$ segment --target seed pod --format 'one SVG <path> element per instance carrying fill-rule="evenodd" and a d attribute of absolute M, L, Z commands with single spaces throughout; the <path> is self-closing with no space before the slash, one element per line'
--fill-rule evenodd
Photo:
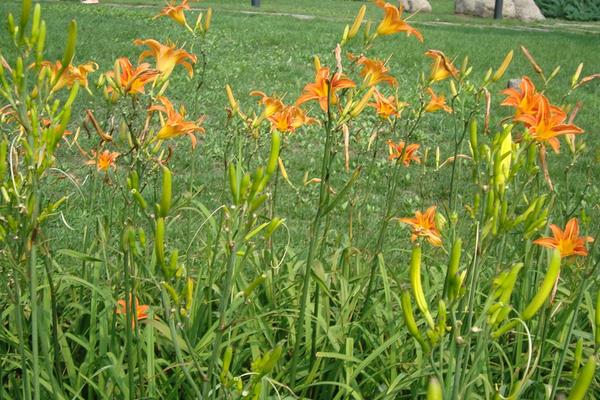
<path fill-rule="evenodd" d="M 191 308 L 193 303 L 194 285 L 192 277 L 188 277 L 186 281 L 185 290 L 185 308 L 188 312 Z"/>
<path fill-rule="evenodd" d="M 30 12 L 31 12 L 32 1 L 30 0 L 23 0 L 22 3 L 21 17 L 19 25 L 19 37 L 21 41 L 24 38 L 25 30 L 29 21 Z"/>
<path fill-rule="evenodd" d="M 264 175 L 264 167 L 260 166 L 256 170 L 252 179 L 252 183 L 248 199 L 248 202 L 251 202 L 258 193 L 259 188 Z"/>
<path fill-rule="evenodd" d="M 166 273 L 167 278 L 171 278 L 178 270 L 177 266 L 178 256 L 178 250 L 176 249 L 171 252 L 168 269 Z"/>
<path fill-rule="evenodd" d="M 244 202 L 248 197 L 248 192 L 250 185 L 251 180 L 250 175 L 251 174 L 245 173 L 241 180 L 240 189 L 239 197 L 240 195 L 240 202 Z"/>
<path fill-rule="evenodd" d="M 163 285 L 169 294 L 176 306 L 177 304 L 177 307 L 180 303 L 180 299 L 179 296 L 177 292 L 174 288 L 173 286 L 166 282 L 163 282 Z"/>
<path fill-rule="evenodd" d="M 137 204 L 144 210 L 147 209 L 147 205 L 148 206 L 146 201 L 143 197 L 139 192 L 139 191 L 135 189 L 131 189 L 130 192 L 132 195 Z"/>
<path fill-rule="evenodd" d="M 573 89 L 577 83 L 581 74 L 584 64 L 582 63 L 580 63 L 576 71 L 572 77 L 571 80 L 571 86 Z"/>
<path fill-rule="evenodd" d="M 370 32 L 372 24 L 372 21 L 370 20 L 368 20 L 365 27 L 364 33 L 364 37 L 365 41 L 368 41 L 370 38 Z"/>
<path fill-rule="evenodd" d="M 506 56 L 502 63 L 492 78 L 492 81 L 495 82 L 501 79 L 512 60 L 514 51 L 512 49 Z"/>
<path fill-rule="evenodd" d="M 9 13 L 7 17 L 7 21 L 9 33 L 14 37 L 18 30 L 15 24 L 14 17 L 12 13 Z"/>
<path fill-rule="evenodd" d="M 249 212 L 252 213 L 256 211 L 265 201 L 268 197 L 266 194 L 262 194 L 255 198 L 250 204 L 249 208 Z"/>
<path fill-rule="evenodd" d="M 364 18 L 366 11 L 366 5 L 362 5 L 358 12 L 358 13 L 352 25 L 349 30 L 347 37 L 350 39 L 354 38 L 358 32 Z"/>
<path fill-rule="evenodd" d="M 269 159 L 266 168 L 266 173 L 263 179 L 269 180 L 271 176 L 275 171 L 277 167 L 277 161 L 279 156 L 280 142 L 281 137 L 278 131 L 273 131 L 271 135 L 271 146 Z"/>
<path fill-rule="evenodd" d="M 458 91 L 454 80 L 450 80 L 450 90 L 452 97 L 457 97 L 458 95 Z"/>
<path fill-rule="evenodd" d="M 434 377 L 431 377 L 428 384 L 426 400 L 443 400 L 443 394 L 441 385 L 438 379 Z"/>
<path fill-rule="evenodd" d="M 451 302 L 453 301 L 458 293 L 458 287 L 456 287 L 458 275 L 458 271 L 461 253 L 462 244 L 462 240 L 460 238 L 456 238 L 453 243 L 450 255 L 450 259 L 447 272 L 444 288 L 444 294 L 447 295 Z"/>
<path fill-rule="evenodd" d="M 493 71 L 492 68 L 489 68 L 484 78 L 484 83 L 487 83 L 490 79 Z"/>
<path fill-rule="evenodd" d="M 596 360 L 594 355 L 589 357 L 588 361 L 582 370 L 573 387 L 569 395 L 568 400 L 583 400 L 588 389 L 593 380 L 596 368 Z"/>
<path fill-rule="evenodd" d="M 144 229 L 140 227 L 138 230 L 138 235 L 140 243 L 142 247 L 145 247 L 146 243 L 146 234 Z"/>
<path fill-rule="evenodd" d="M 230 87 L 228 83 L 225 87 L 227 96 L 231 107 L 233 112 L 237 112 L 239 109 L 238 103 L 237 102 L 234 97 L 231 87 Z"/>
<path fill-rule="evenodd" d="M 211 25 L 212 17 L 212 8 L 209 7 L 207 10 L 206 17 L 204 24 L 204 32 L 207 33 Z"/>
<path fill-rule="evenodd" d="M 348 38 L 349 31 L 349 27 L 347 24 L 344 29 L 344 30 L 340 44 L 342 46 L 347 42 Z"/>
<path fill-rule="evenodd" d="M 166 265 L 164 244 L 165 238 L 165 231 L 164 218 L 158 218 L 156 221 L 155 244 L 155 248 L 157 260 L 164 272 L 166 269 Z"/>
<path fill-rule="evenodd" d="M 371 87 L 365 94 L 361 99 L 353 108 L 350 112 L 350 116 L 352 117 L 356 117 L 361 114 L 364 109 L 367 105 L 372 96 L 375 89 L 375 87 Z"/>
<path fill-rule="evenodd" d="M 478 137 L 478 127 L 476 118 L 472 118 L 469 123 L 470 143 L 470 147 L 474 162 L 478 162 L 479 158 Z"/>
<path fill-rule="evenodd" d="M 131 179 L 131 189 L 138 189 L 139 191 L 139 176 L 136 170 L 131 170 L 129 176 L 130 181 Z"/>
<path fill-rule="evenodd" d="M 231 193 L 234 204 L 239 204 L 239 185 L 237 177 L 237 169 L 233 162 L 230 162 L 228 172 L 230 188 Z"/>
<path fill-rule="evenodd" d="M 553 70 L 549 77 L 547 81 L 549 81 L 557 76 L 560 71 L 561 67 L 560 65 Z"/>
<path fill-rule="evenodd" d="M 34 7 L 32 23 L 31 34 L 31 45 L 35 44 L 37 40 L 39 33 L 41 17 L 41 7 L 39 3 L 37 3 Z"/>
<path fill-rule="evenodd" d="M 267 239 L 282 225 L 285 220 L 277 217 L 276 217 L 271 220 L 271 221 L 267 227 L 264 235 L 265 239 Z"/>
<path fill-rule="evenodd" d="M 161 217 L 166 217 L 171 207 L 172 197 L 172 174 L 169 168 L 163 166 L 162 169 L 163 173 L 161 198 L 160 205 Z"/>
<path fill-rule="evenodd" d="M 410 295 L 407 290 L 402 290 L 401 295 L 401 302 L 404 319 L 408 330 L 411 334 L 419 343 L 425 352 L 429 353 L 429 346 L 423 339 L 418 329 L 412 310 L 410 299 Z"/>
<path fill-rule="evenodd" d="M 559 275 L 561 262 L 561 255 L 559 249 L 553 250 L 546 275 L 543 281 L 539 287 L 538 291 L 534 297 L 521 314 L 522 319 L 526 321 L 532 318 L 542 306 L 550 294 Z"/>
<path fill-rule="evenodd" d="M 67 40 L 65 50 L 62 61 L 62 72 L 57 76 L 60 76 L 72 61 L 74 55 L 77 36 L 77 24 L 75 20 L 71 20 L 69 24 L 68 31 Z"/>
<path fill-rule="evenodd" d="M 423 314 L 430 328 L 433 329 L 435 326 L 433 319 L 429 311 L 426 299 L 423 291 L 421 279 L 421 246 L 414 246 L 412 252 L 410 268 L 410 281 L 417 306 Z"/>

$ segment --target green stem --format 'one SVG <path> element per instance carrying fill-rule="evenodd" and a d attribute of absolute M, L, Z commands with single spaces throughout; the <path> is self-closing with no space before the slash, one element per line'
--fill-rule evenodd
<path fill-rule="evenodd" d="M 303 326 L 305 321 L 310 279 L 313 267 L 317 245 L 318 235 L 322 223 L 323 211 L 326 206 L 330 171 L 331 167 L 331 150 L 333 138 L 332 129 L 332 116 L 330 111 L 331 101 L 331 84 L 330 82 L 328 93 L 327 122 L 325 127 L 326 137 L 321 166 L 319 198 L 317 210 L 310 229 L 310 239 L 309 248 L 303 280 L 303 287 L 300 302 L 299 316 L 296 322 L 295 331 L 295 341 L 292 355 L 290 371 L 290 384 L 294 387 L 296 383 L 296 370 L 298 361 L 300 344 L 303 337 Z"/>
<path fill-rule="evenodd" d="M 238 239 L 230 246 L 230 252 L 227 267 L 225 282 L 221 292 L 221 296 L 219 308 L 219 323 L 213 345 L 212 354 L 209 362 L 207 376 L 208 374 L 208 379 L 204 387 L 202 399 L 207 398 L 208 392 L 207 392 L 210 386 L 214 388 L 213 384 L 214 378 L 214 371 L 219 354 L 224 332 L 226 328 L 225 321 L 226 314 L 231 294 L 233 275 L 237 258 L 237 253 L 244 235 L 240 234 Z M 211 398 L 216 398 L 216 391 L 213 391 Z"/>
<path fill-rule="evenodd" d="M 176 356 L 180 367 L 181 367 L 186 378 L 188 382 L 194 391 L 198 400 L 207 398 L 201 394 L 199 389 L 191 375 L 187 367 L 183 358 L 181 350 L 179 346 L 177 338 L 177 334 L 173 316 L 171 313 L 171 305 L 168 296 L 164 287 L 161 287 L 161 293 L 163 305 L 163 309 L 165 310 L 165 316 L 169 323 L 170 332 L 172 339 L 172 343 L 175 349 Z"/>
<path fill-rule="evenodd" d="M 37 272 L 36 268 L 37 256 L 36 258 L 37 252 L 36 245 L 34 244 L 32 239 L 31 247 L 29 257 L 30 279 L 31 323 L 32 357 L 34 400 L 40 400 L 39 361 L 38 314 L 37 289 Z"/>
<path fill-rule="evenodd" d="M 556 371 L 552 383 L 552 389 L 550 398 L 554 400 L 563 368 L 568 346 L 569 345 L 577 317 L 579 308 L 582 301 L 584 293 L 586 293 L 593 281 L 590 278 L 595 276 L 598 265 L 600 265 L 600 261 L 597 261 L 588 277 L 584 281 L 583 287 L 580 287 L 574 306 L 573 315 L 569 324 L 567 335 L 563 344 L 561 347 L 562 349 Z M 590 282 L 586 286 L 585 282 Z"/>

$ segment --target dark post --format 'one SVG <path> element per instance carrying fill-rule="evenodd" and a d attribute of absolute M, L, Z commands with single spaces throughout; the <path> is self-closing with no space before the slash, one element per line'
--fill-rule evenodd
<path fill-rule="evenodd" d="M 503 0 L 495 0 L 494 19 L 502 19 Z"/>
<path fill-rule="evenodd" d="M 251 5 L 254 7 L 260 7 L 260 0 L 251 0 Z"/>

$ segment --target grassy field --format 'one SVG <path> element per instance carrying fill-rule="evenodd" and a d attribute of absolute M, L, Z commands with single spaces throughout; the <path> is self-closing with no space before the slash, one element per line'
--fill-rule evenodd
<path fill-rule="evenodd" d="M 86 160 L 75 147 L 61 145 L 42 196 L 47 202 L 68 194 L 69 200 L 46 222 L 38 263 L 30 253 L 0 268 L 11 276 L 22 267 L 23 299 L 14 299 L 12 278 L 1 281 L 11 292 L 0 296 L 4 309 L 0 339 L 0 399 L 27 398 L 26 376 L 35 381 L 37 367 L 43 395 L 77 399 L 140 398 L 172 399 L 211 396 L 215 398 L 292 399 L 384 399 L 423 398 L 433 375 L 443 383 L 444 398 L 489 398 L 521 391 L 522 398 L 547 398 L 550 390 L 568 394 L 598 352 L 597 274 L 584 280 L 584 273 L 596 271 L 598 252 L 590 242 L 590 257 L 569 260 L 561 275 L 556 302 L 547 302 L 538 314 L 499 338 L 491 339 L 494 328 L 487 318 L 501 274 L 522 262 L 526 265 L 511 301 L 513 314 L 527 306 L 547 272 L 546 253 L 530 241 L 546 234 L 546 222 L 563 226 L 570 217 L 580 217 L 582 232 L 593 236 L 598 230 L 600 188 L 595 181 L 600 174 L 600 87 L 597 80 L 580 88 L 572 97 L 563 97 L 580 62 L 584 64 L 582 76 L 600 72 L 600 24 L 579 25 L 557 21 L 524 24 L 517 21 L 496 21 L 451 15 L 452 1 L 433 0 L 434 13 L 414 15 L 409 21 L 425 36 L 424 44 L 403 34 L 378 38 L 368 52 L 384 59 L 398 83 L 397 97 L 416 108 L 424 91 L 415 84 L 432 63 L 424 54 L 428 49 L 441 50 L 460 66 L 467 55 L 473 70 L 469 80 L 479 84 L 490 67 L 496 70 L 511 49 L 516 54 L 503 79 L 488 86 L 491 98 L 490 132 L 480 138 L 492 155 L 500 145 L 495 135 L 510 118 L 513 110 L 500 106 L 508 79 L 529 76 L 544 88 L 519 46 L 529 49 L 547 76 L 561 66 L 545 93 L 555 103 L 582 102 L 575 123 L 584 130 L 584 146 L 573 159 L 563 139 L 560 154 L 548 154 L 548 166 L 555 188 L 549 191 L 541 169 L 529 168 L 526 177 L 515 173 L 505 191 L 514 218 L 539 198 L 547 199 L 548 220 L 525 240 L 521 228 L 485 235 L 474 210 L 474 192 L 484 204 L 491 189 L 484 182 L 502 162 L 491 156 L 488 166 L 471 166 L 468 140 L 455 144 L 461 121 L 439 111 L 420 120 L 412 110 L 403 115 L 407 122 L 381 130 L 387 135 L 405 135 L 416 119 L 409 141 L 419 143 L 423 164 L 399 171 L 388 159 L 383 136 L 372 150 L 365 145 L 378 122 L 373 114 L 351 123 L 349 170 L 345 170 L 342 150 L 333 151 L 332 176 L 322 174 L 323 145 L 328 134 L 336 144 L 342 141 L 339 131 L 322 132 L 328 122 L 284 136 L 281 153 L 290 183 L 276 173 L 268 206 L 258 213 L 260 223 L 281 216 L 286 222 L 271 238 L 239 241 L 236 235 L 247 215 L 233 207 L 226 169 L 236 158 L 250 172 L 267 157 L 271 140 L 266 128 L 259 140 L 239 139 L 242 123 L 228 120 L 226 85 L 230 85 L 243 110 L 257 108 L 251 90 L 260 90 L 292 103 L 314 76 L 313 56 L 318 55 L 323 65 L 336 65 L 333 49 L 362 2 L 334 0 L 265 0 L 258 11 L 246 1 L 213 0 L 193 3 L 193 7 L 214 9 L 212 24 L 206 39 L 195 44 L 182 28 L 163 18 L 153 19 L 163 2 L 147 0 L 102 1 L 98 6 L 85 6 L 72 1 L 42 1 L 48 33 L 45 59 L 61 59 L 71 18 L 79 23 L 74 65 L 93 60 L 100 70 L 91 76 L 90 93 L 81 90 L 71 114 L 70 129 L 82 128 L 78 145 L 87 150 L 99 144 L 92 129 L 82 129 L 89 108 L 105 126 L 130 111 L 125 102 L 108 109 L 96 84 L 99 73 L 111 70 L 115 59 L 124 56 L 136 61 L 141 49 L 132 40 L 155 38 L 204 51 L 207 65 L 200 89 L 177 67 L 166 92 L 173 103 L 186 105 L 189 117 L 207 116 L 198 147 L 192 152 L 186 138 L 168 142 L 174 152 L 169 168 L 173 170 L 173 209 L 167 218 L 167 248 L 179 267 L 177 276 L 161 275 L 156 235 L 160 210 L 142 213 L 129 195 L 121 165 L 107 179 L 83 164 Z M 415 309 L 418 325 L 432 352 L 407 328 L 405 295 L 415 285 L 408 266 L 415 253 L 408 229 L 396 220 L 435 204 L 445 217 L 444 246 L 437 249 L 423 242 L 424 289 L 440 330 L 430 329 L 421 304 Z M 154 315 L 132 330 L 114 312 L 114 303 L 133 291 Z M 464 238 L 461 271 L 468 272 L 461 294 L 449 301 L 446 270 L 456 242 Z M 161 167 L 153 166 L 147 177 L 144 195 L 149 204 L 161 202 Z M 348 196 L 316 224 L 318 199 L 326 192 Z M 16 332 L 28 334 L 39 329 L 42 358 Z M 0 53 L 9 61 L 16 57 L 8 33 L 2 30 Z M 0 19 L 10 12 L 19 16 L 20 1 L 2 1 Z M 341 189 L 359 166 L 363 174 L 348 193 Z M 188 281 L 194 282 L 193 307 L 183 300 Z M 126 234 L 130 228 L 144 230 L 136 238 L 128 251 Z M 591 399 L 600 393 L 600 381 L 592 370 Z M 325 189 L 303 181 L 318 177 L 331 182 Z M 448 326 L 438 321 L 443 313 L 440 299 L 448 303 Z M 377 22 L 383 13 L 369 3 L 368 17 Z M 322 116 L 315 102 L 305 104 L 311 116 Z M 522 153 L 513 160 L 515 171 L 527 164 Z M 39 289 L 32 284 L 32 268 L 41 275 Z M 482 104 L 464 106 L 477 108 L 480 127 L 484 122 Z M 466 161 L 440 163 L 461 153 Z M 449 95 L 448 80 L 435 87 Z M 40 327 L 30 304 L 37 303 Z M 226 361 L 229 346 L 234 350 L 230 366 Z M 365 51 L 353 43 L 344 51 Z M 344 56 L 344 71 L 352 72 Z M 13 134 L 6 128 L 1 139 Z M 172 283 L 176 296 L 165 284 Z M 26 327 L 15 328 L 24 319 Z"/>

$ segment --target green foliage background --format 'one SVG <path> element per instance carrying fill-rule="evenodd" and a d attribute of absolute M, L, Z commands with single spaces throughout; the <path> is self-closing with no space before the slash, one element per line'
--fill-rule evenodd
<path fill-rule="evenodd" d="M 542 12 L 546 17 L 580 21 L 596 21 L 600 20 L 600 2 L 597 0 L 534 0 Z"/>

